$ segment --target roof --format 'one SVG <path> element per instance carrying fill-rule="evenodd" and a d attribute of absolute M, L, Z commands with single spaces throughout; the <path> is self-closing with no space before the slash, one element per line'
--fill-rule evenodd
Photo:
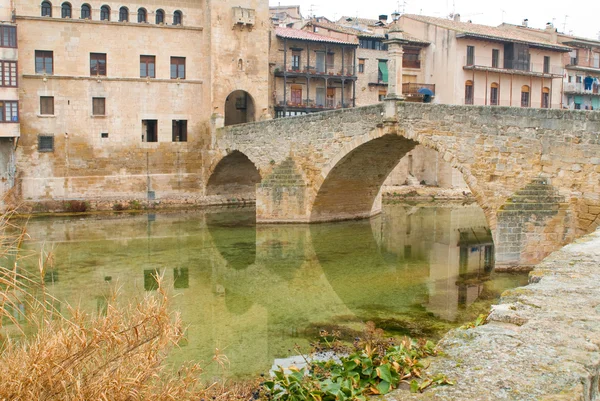
<path fill-rule="evenodd" d="M 353 42 L 337 39 L 307 31 L 297 29 L 289 28 L 275 27 L 276 36 L 283 38 L 290 39 L 311 41 L 315 42 L 332 43 L 336 44 L 345 45 L 357 46 L 359 44 L 357 42 Z"/>
<path fill-rule="evenodd" d="M 457 37 L 483 39 L 494 41 L 523 43 L 535 47 L 558 51 L 570 51 L 571 49 L 567 46 L 551 42 L 549 39 L 542 39 L 539 35 L 528 32 L 524 30 L 489 26 L 434 17 L 410 14 L 404 14 L 401 18 L 406 18 L 427 23 L 458 32 Z"/>
<path fill-rule="evenodd" d="M 311 20 L 305 24 L 305 26 L 310 25 L 320 27 L 342 33 L 353 35 L 355 35 L 360 38 L 376 38 L 384 40 L 386 39 L 386 36 L 381 34 L 376 34 L 370 31 L 365 31 L 333 23 L 316 22 Z M 410 42 L 408 44 L 413 44 L 424 45 L 426 46 L 430 44 L 430 42 L 423 40 L 417 38 L 405 32 L 403 32 L 404 39 Z"/>
<path fill-rule="evenodd" d="M 363 25 L 372 26 L 377 25 L 380 21 L 377 19 L 371 19 L 354 17 L 342 16 L 337 22 L 339 23 L 356 22 Z"/>

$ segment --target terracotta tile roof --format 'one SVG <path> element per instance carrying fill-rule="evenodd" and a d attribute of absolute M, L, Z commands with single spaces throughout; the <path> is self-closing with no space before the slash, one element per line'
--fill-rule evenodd
<path fill-rule="evenodd" d="M 362 18 L 343 16 L 336 22 L 341 23 L 356 22 L 359 24 L 369 26 L 373 26 L 379 23 L 379 19 L 372 19 Z"/>
<path fill-rule="evenodd" d="M 376 34 L 370 31 L 364 31 L 334 23 L 329 23 L 310 21 L 304 26 L 311 25 L 321 27 L 335 31 L 352 35 L 355 35 L 360 38 L 372 38 L 385 39 L 385 35 L 381 34 Z M 412 44 L 425 45 L 429 45 L 430 42 L 423 40 L 417 38 L 403 31 L 403 37 L 407 40 Z"/>
<path fill-rule="evenodd" d="M 310 32 L 297 29 L 277 27 L 275 28 L 276 36 L 283 38 L 300 40 L 304 40 L 316 42 L 332 43 L 345 45 L 349 45 L 358 46 L 358 41 L 353 42 L 337 39 L 315 33 Z"/>
<path fill-rule="evenodd" d="M 457 37 L 468 37 L 492 40 L 496 41 L 524 43 L 534 47 L 538 47 L 560 51 L 569 51 L 570 47 L 555 43 L 553 43 L 549 40 L 543 39 L 538 35 L 522 30 L 497 27 L 490 26 L 457 21 L 434 17 L 410 14 L 404 14 L 401 18 L 406 18 L 427 23 L 458 32 Z"/>

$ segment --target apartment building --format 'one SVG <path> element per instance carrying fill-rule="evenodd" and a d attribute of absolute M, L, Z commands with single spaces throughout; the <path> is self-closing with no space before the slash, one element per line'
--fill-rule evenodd
<path fill-rule="evenodd" d="M 410 35 L 432 43 L 427 49 L 425 61 L 422 65 L 424 76 L 431 80 L 429 83 L 435 84 L 435 102 L 449 104 L 496 105 L 519 107 L 560 108 L 562 103 L 563 55 L 572 49 L 568 46 L 557 43 L 549 38 L 526 31 L 461 22 L 459 16 L 452 20 L 419 15 L 405 14 L 400 17 L 400 27 Z"/>
<path fill-rule="evenodd" d="M 23 200 L 56 201 L 71 199 L 113 202 L 131 199 L 165 201 L 198 201 L 203 195 L 208 167 L 214 162 L 210 151 L 211 127 L 261 119 L 268 113 L 268 61 L 263 55 L 268 46 L 269 12 L 267 0 L 246 0 L 187 2 L 170 0 L 135 3 L 95 2 L 74 2 L 16 0 L 12 11 L 17 29 L 19 54 L 18 75 L 20 102 L 21 139 L 17 148 L 18 191 Z M 18 135 L 18 127 L 2 123 L 2 135 Z M 2 56 L 16 58 L 16 49 L 3 49 Z"/>
<path fill-rule="evenodd" d="M 275 118 L 307 114 L 314 112 L 355 106 L 356 76 L 355 55 L 358 44 L 355 37 L 347 36 L 340 38 L 330 37 L 303 30 L 277 27 L 272 32 L 276 40 L 271 40 L 270 63 L 272 70 L 271 78 L 272 104 Z"/>
<path fill-rule="evenodd" d="M 14 149 L 19 140 L 20 134 L 19 92 L 18 91 L 19 81 L 17 73 L 18 67 L 18 42 L 17 38 L 19 33 L 16 26 L 12 21 L 12 14 L 9 7 L 0 7 L 0 14 L 0 137 L 0 193 L 4 194 L 14 185 L 15 173 L 15 164 Z"/>
<path fill-rule="evenodd" d="M 558 36 L 559 42 L 574 49 L 564 55 L 565 72 L 563 104 L 565 108 L 581 110 L 600 110 L 600 40 L 596 40 L 560 34 Z"/>

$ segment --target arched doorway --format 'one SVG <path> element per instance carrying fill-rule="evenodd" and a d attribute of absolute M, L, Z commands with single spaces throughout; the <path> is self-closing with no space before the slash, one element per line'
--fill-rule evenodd
<path fill-rule="evenodd" d="M 227 126 L 251 122 L 255 121 L 255 108 L 254 101 L 251 95 L 245 91 L 241 90 L 237 90 L 230 93 L 227 97 L 225 103 L 225 110 L 224 125 Z"/>

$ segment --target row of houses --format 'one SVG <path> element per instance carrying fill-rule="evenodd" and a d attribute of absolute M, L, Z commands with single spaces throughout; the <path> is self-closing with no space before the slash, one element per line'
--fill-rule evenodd
<path fill-rule="evenodd" d="M 376 103 L 388 95 L 387 34 L 392 21 L 404 30 L 402 93 L 408 101 L 499 106 L 565 108 L 594 110 L 599 108 L 600 42 L 561 34 L 550 25 L 542 30 L 506 24 L 496 27 L 410 14 L 372 19 L 342 17 L 338 22 L 320 18 L 303 20 L 299 8 L 269 7 L 268 0 L 211 0 L 188 3 L 172 0 L 126 4 L 115 0 L 81 3 L 47 0 L 0 0 L 0 194 L 13 188 L 17 199 L 35 202 L 65 199 L 117 200 L 126 199 L 160 199 L 202 201 L 210 171 L 219 158 L 211 149 L 215 127 Z M 441 183 L 437 175 L 430 182 Z M 137 18 L 128 18 L 137 11 Z"/>
<path fill-rule="evenodd" d="M 458 14 L 452 19 L 406 14 L 397 17 L 397 22 L 404 32 L 403 83 L 402 93 L 406 99 L 416 101 L 431 100 L 426 94 L 434 94 L 432 101 L 437 103 L 500 106 L 579 109 L 584 110 L 600 109 L 600 41 L 562 34 L 550 23 L 543 29 L 529 28 L 525 19 L 521 25 L 504 24 L 495 27 L 463 22 Z M 385 97 L 387 90 L 387 46 L 385 42 L 389 24 L 387 15 L 382 15 L 377 19 L 342 17 L 336 23 L 320 18 L 303 21 L 289 16 L 300 12 L 297 8 L 276 7 L 272 12 L 276 26 L 277 48 L 272 50 L 270 63 L 274 67 L 275 87 L 278 109 L 287 104 L 285 115 L 313 111 L 304 102 L 298 103 L 291 99 L 290 85 L 296 85 L 294 100 L 298 98 L 300 83 L 288 80 L 303 77 L 303 72 L 312 73 L 310 67 L 290 65 L 294 60 L 284 56 L 308 44 L 327 43 L 321 50 L 335 55 L 345 48 L 348 54 L 355 45 L 354 57 L 346 61 L 346 69 L 342 75 L 348 83 L 346 90 L 334 91 L 340 80 L 332 80 L 330 87 L 319 89 L 328 93 L 330 97 L 338 95 L 325 106 L 347 107 L 371 104 Z M 330 56 L 332 69 L 319 70 L 317 74 L 338 73 L 339 67 Z M 305 91 L 314 93 L 326 83 L 317 81 L 311 86 L 307 84 Z M 347 102 L 340 102 L 342 94 Z"/>

